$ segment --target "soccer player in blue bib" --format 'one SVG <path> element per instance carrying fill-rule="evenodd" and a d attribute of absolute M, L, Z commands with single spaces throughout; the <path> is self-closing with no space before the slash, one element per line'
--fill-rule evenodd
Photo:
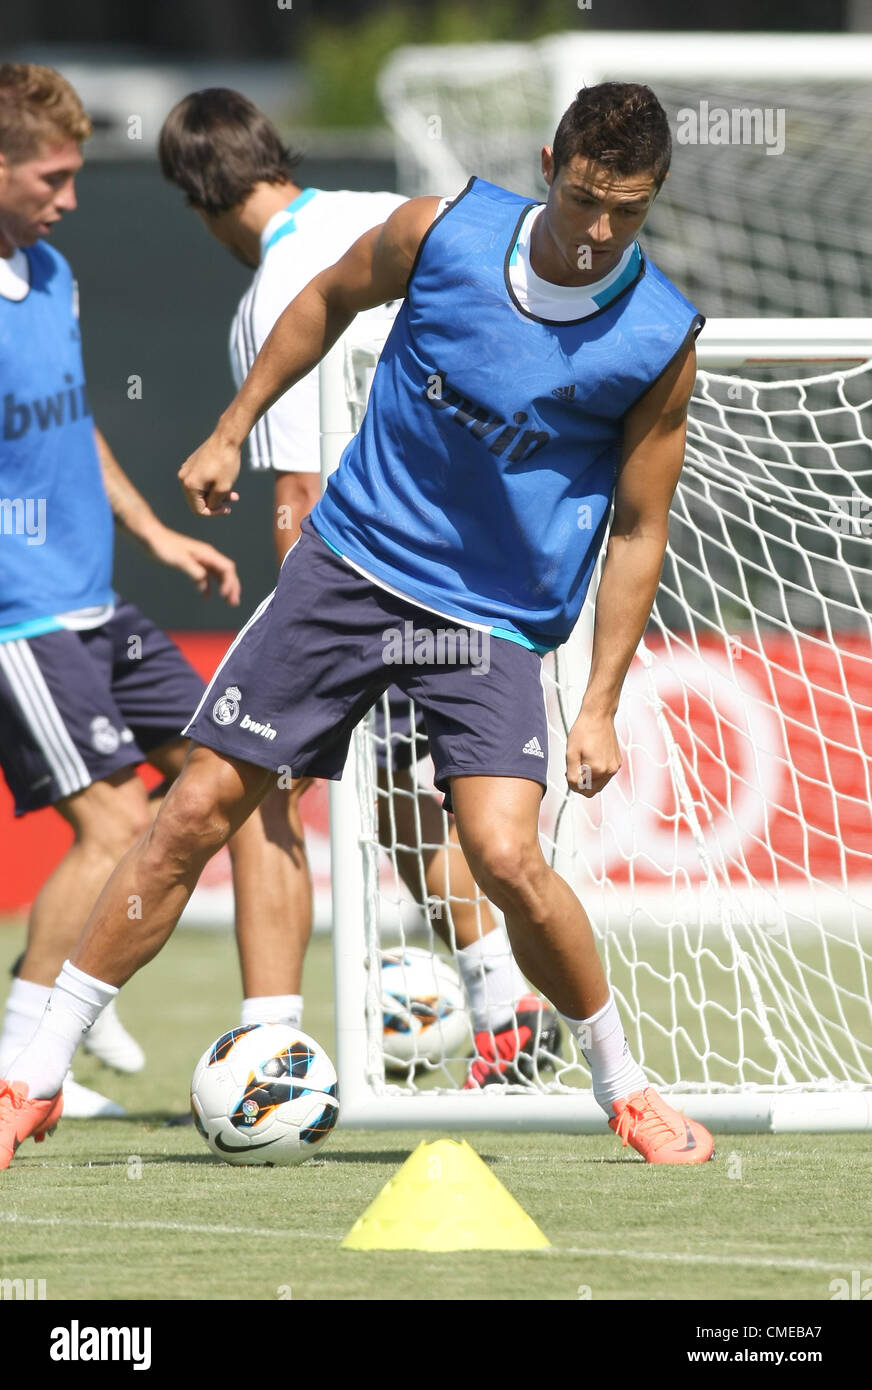
<path fill-rule="evenodd" d="M 567 742 L 566 778 L 571 790 L 595 796 L 621 766 L 614 719 L 627 669 L 648 621 L 665 553 L 670 502 L 682 465 L 700 314 L 641 252 L 636 237 L 668 171 L 671 143 L 666 114 L 648 87 L 609 83 L 580 91 L 542 155 L 549 196 L 543 206 L 476 178 L 445 208 L 437 198 L 413 198 L 307 286 L 281 316 L 234 401 L 180 473 L 191 506 L 202 515 L 226 514 L 235 500 L 242 442 L 265 410 L 318 362 L 358 312 L 400 296 L 405 300 L 377 367 L 365 420 L 283 566 L 276 592 L 261 604 L 222 663 L 187 730 L 196 745 L 151 831 L 108 882 L 73 955 L 78 992 L 59 977 L 48 1014 L 0 1103 L 0 1165 L 10 1160 L 15 1143 L 55 1117 L 59 1082 L 81 1034 L 125 980 L 163 945 L 207 860 L 262 799 L 283 763 L 297 776 L 339 777 L 355 722 L 392 681 L 423 708 L 438 785 L 452 805 L 465 855 L 480 886 L 505 914 L 513 951 L 523 971 L 564 1016 L 589 1063 L 595 1095 L 611 1128 L 652 1163 L 698 1163 L 713 1156 L 712 1136 L 664 1102 L 630 1053 L 586 913 L 570 887 L 545 863 L 537 833 L 548 746 L 539 657 L 570 636 L 614 507 L 597 607 L 589 683 Z M 487 663 L 420 657 L 458 628 L 467 631 L 469 652 L 487 640 Z M 131 932 L 125 905 L 134 891 L 143 898 L 143 918 Z M 422 634 L 420 648 L 396 653 L 395 634 Z"/>
<path fill-rule="evenodd" d="M 241 385 L 274 324 L 291 299 L 319 273 L 340 258 L 357 239 L 407 201 L 397 194 L 307 189 L 293 182 L 294 160 L 270 121 L 245 96 L 227 88 L 208 88 L 185 97 L 168 114 L 158 142 L 163 174 L 183 191 L 209 233 L 256 274 L 239 304 L 229 338 L 233 379 Z M 452 829 L 443 844 L 443 816 L 432 795 L 414 795 L 413 767 L 428 751 L 419 713 L 413 728 L 408 697 L 394 688 L 387 692 L 390 720 L 389 742 L 381 702 L 376 708 L 376 753 L 380 784 L 386 786 L 388 764 L 398 797 L 379 796 L 382 844 L 394 850 L 399 873 L 415 900 L 424 890 L 439 914 L 431 917 L 434 931 L 454 950 L 472 1017 L 476 1054 L 469 1066 L 467 1088 L 523 1079 L 532 1069 L 532 1057 L 551 1065 L 560 1044 L 557 1016 L 530 992 L 513 959 L 506 933 L 481 903 Z M 311 930 L 311 890 L 299 800 L 309 783 L 299 779 L 290 793 L 278 788 L 260 807 L 269 824 L 269 859 L 263 862 L 272 908 L 251 924 L 252 939 L 244 940 L 245 922 L 236 927 L 248 993 L 242 1002 L 241 1024 L 278 1019 L 302 1026 L 302 961 Z M 247 440 L 252 468 L 273 470 L 275 491 L 274 538 L 279 565 L 300 535 L 300 523 L 321 496 L 318 373 L 311 373 L 274 402 Z M 399 306 L 398 301 L 357 315 L 348 331 L 351 341 L 384 340 Z M 447 895 L 451 909 L 442 920 L 441 901 Z M 422 842 L 421 854 L 399 849 Z"/>
<path fill-rule="evenodd" d="M 124 474 L 92 419 L 86 395 L 75 282 L 66 259 L 45 240 L 62 217 L 76 208 L 75 181 L 91 126 L 74 89 L 54 70 L 34 64 L 0 65 L 0 651 L 0 767 L 15 798 L 16 815 L 53 805 L 73 831 L 73 845 L 40 889 L 30 915 L 26 950 L 13 979 L 0 1034 L 0 1077 L 35 1033 L 59 968 L 74 945 L 101 887 L 117 862 L 151 822 L 153 809 L 134 765 L 147 759 L 169 781 L 180 771 L 188 746 L 180 732 L 201 697 L 204 683 L 172 642 L 137 608 L 114 592 L 112 578 L 115 523 L 137 539 L 154 559 L 185 573 L 205 593 L 213 580 L 230 604 L 239 604 L 239 583 L 234 562 L 210 545 L 166 528 Z M 258 816 L 232 844 L 235 882 L 246 876 L 243 915 L 261 916 L 264 904 L 258 883 L 264 840 Z M 108 1009 L 86 1039 L 90 1051 L 118 1070 L 135 1071 L 145 1062 L 140 1048 Z M 123 1113 L 114 1102 L 68 1078 L 64 1086 L 64 1109 L 76 1118 Z"/>

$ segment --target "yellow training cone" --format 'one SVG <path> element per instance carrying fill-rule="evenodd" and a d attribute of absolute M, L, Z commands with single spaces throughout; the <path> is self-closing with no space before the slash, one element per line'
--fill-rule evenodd
<path fill-rule="evenodd" d="M 361 1250 L 413 1249 L 434 1252 L 470 1249 L 514 1250 L 550 1247 L 551 1243 L 466 1141 L 442 1140 L 427 1144 L 423 1140 L 354 1225 L 340 1248 Z"/>

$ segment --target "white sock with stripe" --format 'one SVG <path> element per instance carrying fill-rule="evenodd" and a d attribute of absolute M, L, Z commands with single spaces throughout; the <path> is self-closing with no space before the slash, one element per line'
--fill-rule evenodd
<path fill-rule="evenodd" d="M 513 1026 L 514 1003 L 530 991 L 514 959 L 505 925 L 501 925 L 468 946 L 458 951 L 456 957 L 472 1015 L 474 1032 L 497 1031 Z"/>
<path fill-rule="evenodd" d="M 119 993 L 118 988 L 92 977 L 65 961 L 48 1001 L 35 1035 L 14 1061 L 12 1080 L 27 1083 L 30 1099 L 46 1099 L 54 1096 L 60 1090 L 76 1050 L 84 1035 L 109 1001 Z"/>
<path fill-rule="evenodd" d="M 610 1120 L 614 1115 L 612 1105 L 615 1100 L 624 1098 L 645 1088 L 648 1083 L 645 1074 L 631 1053 L 621 1022 L 614 996 L 610 993 L 607 1003 L 593 1015 L 583 1020 L 576 1020 L 563 1016 L 590 1068 L 595 1098 Z"/>

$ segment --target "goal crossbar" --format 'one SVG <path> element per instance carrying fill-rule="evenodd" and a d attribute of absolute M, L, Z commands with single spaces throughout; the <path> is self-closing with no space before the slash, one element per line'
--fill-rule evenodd
<path fill-rule="evenodd" d="M 711 369 L 725 367 L 769 365 L 784 363 L 861 363 L 872 359 L 872 318 L 748 319 L 712 318 L 706 322 L 697 340 L 697 360 L 700 368 Z"/>

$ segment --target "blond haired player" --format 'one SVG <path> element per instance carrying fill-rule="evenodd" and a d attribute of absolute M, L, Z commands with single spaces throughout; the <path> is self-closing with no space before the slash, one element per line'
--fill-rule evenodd
<path fill-rule="evenodd" d="M 205 593 L 213 580 L 228 603 L 238 605 L 240 587 L 233 561 L 202 541 L 165 527 L 124 474 L 91 417 L 85 386 L 78 319 L 78 296 L 69 264 L 46 240 L 62 217 L 76 209 L 75 180 L 91 125 L 75 91 L 58 72 L 34 63 L 0 65 L 0 375 L 2 400 L 0 490 L 14 522 L 0 533 L 0 762 L 20 815 L 51 805 L 73 829 L 73 844 L 39 891 L 29 918 L 26 950 L 13 978 L 0 1037 L 0 1075 L 4 1075 L 37 1028 L 54 981 L 111 869 L 150 824 L 154 810 L 134 766 L 147 759 L 169 782 L 179 773 L 189 746 L 181 731 L 202 694 L 203 682 L 172 642 L 112 586 L 114 524 L 121 525 L 157 561 L 185 573 Z M 230 844 L 240 932 L 265 915 L 261 871 L 265 832 L 259 815 Z M 141 1050 L 109 1009 L 85 1040 L 96 1056 L 121 1070 L 136 1071 L 144 1064 Z M 67 1078 L 64 1091 L 68 1114 L 79 1118 L 122 1113 L 115 1103 Z"/>

